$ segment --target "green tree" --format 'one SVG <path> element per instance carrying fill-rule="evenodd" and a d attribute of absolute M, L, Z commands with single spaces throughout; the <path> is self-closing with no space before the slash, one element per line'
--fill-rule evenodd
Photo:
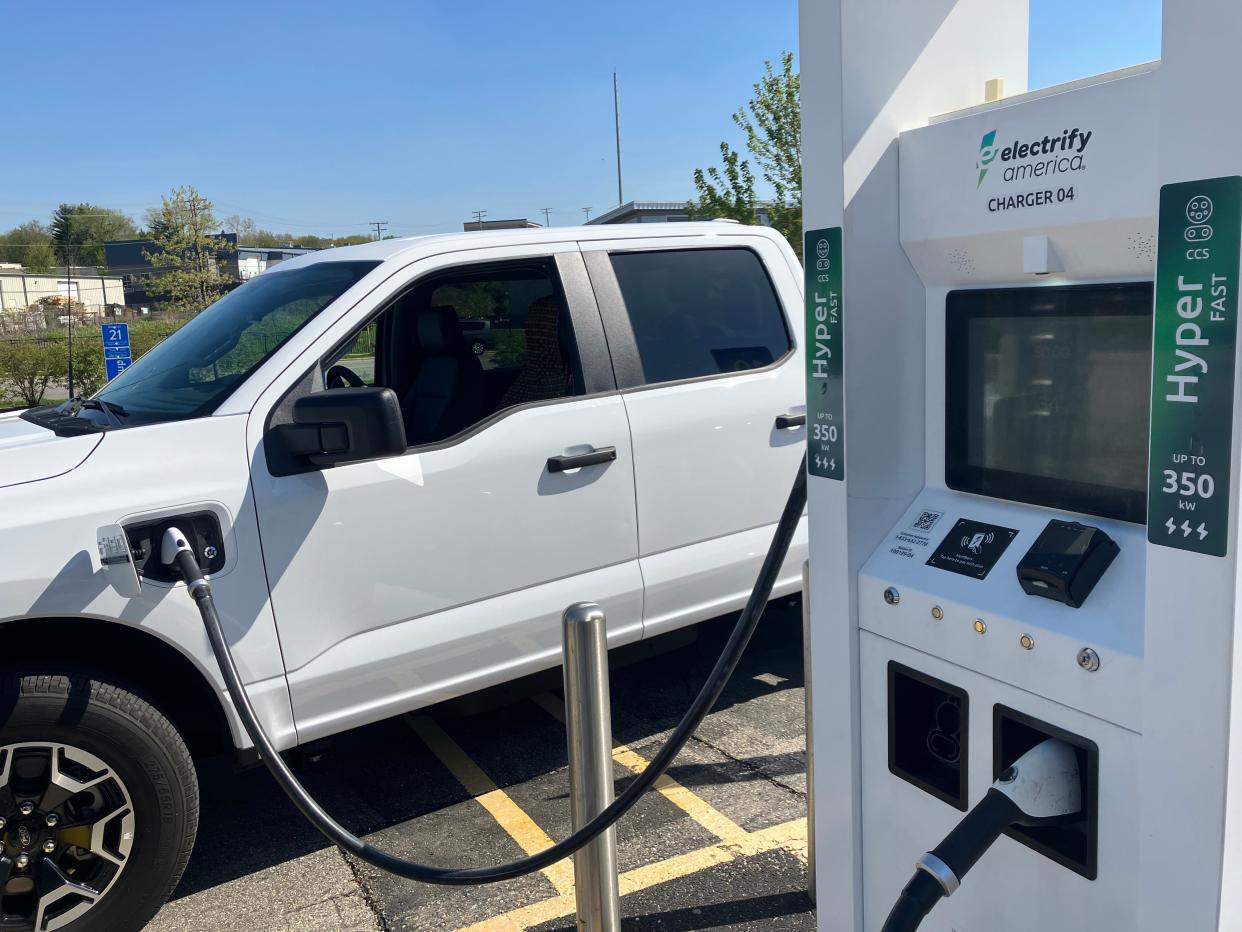
<path fill-rule="evenodd" d="M 19 263 L 28 271 L 40 273 L 50 272 L 55 268 L 57 260 L 51 236 L 46 226 L 34 219 L 15 227 L 6 233 L 0 235 L 0 261 Z"/>
<path fill-rule="evenodd" d="M 740 154 L 729 146 L 727 142 L 721 142 L 722 166 L 694 170 L 694 181 L 699 199 L 688 204 L 689 215 L 695 219 L 732 219 L 747 224 L 754 224 L 756 217 L 755 181 L 748 162 L 740 158 Z"/>
<path fill-rule="evenodd" d="M 49 230 L 52 239 L 61 250 L 63 256 L 67 254 L 73 264 L 103 268 L 107 265 L 103 242 L 111 240 L 132 239 L 138 235 L 138 230 L 131 218 L 120 211 L 88 203 L 71 204 L 61 203 L 54 212 Z"/>
<path fill-rule="evenodd" d="M 78 329 L 75 317 L 75 327 L 73 345 L 74 394 L 84 398 L 94 395 L 107 382 L 102 341 L 101 327 L 89 325 Z"/>
<path fill-rule="evenodd" d="M 21 338 L 0 341 L 0 383 L 26 406 L 31 407 L 41 403 L 49 383 L 54 380 L 63 380 L 67 375 L 67 352 L 63 343 L 40 338 Z"/>
<path fill-rule="evenodd" d="M 260 233 L 253 219 L 235 214 L 224 218 L 222 226 L 225 231 L 236 234 L 239 245 L 269 245 L 269 244 L 257 242 L 256 237 Z"/>
<path fill-rule="evenodd" d="M 252 218 L 231 215 L 223 220 L 223 230 L 237 234 L 239 245 L 273 248 L 289 246 L 319 249 L 345 245 L 353 245 L 371 241 L 370 236 L 361 234 L 337 237 L 328 237 L 310 234 L 279 233 L 259 228 Z"/>
<path fill-rule="evenodd" d="M 228 290 L 234 280 L 221 269 L 220 257 L 234 247 L 215 232 L 219 227 L 210 201 L 200 195 L 193 186 L 183 186 L 172 191 L 170 196 L 163 197 L 161 205 L 148 211 L 146 217 L 149 234 L 157 247 L 154 252 L 144 252 L 144 256 L 159 272 L 149 282 L 148 291 L 162 298 L 162 303 L 176 310 L 196 312 L 206 308 Z"/>
<path fill-rule="evenodd" d="M 801 225 L 802 189 L 800 116 L 800 75 L 794 69 L 793 52 L 783 52 L 778 72 L 771 61 L 765 61 L 763 77 L 753 85 L 755 95 L 731 117 L 745 135 L 747 148 L 775 195 L 766 206 L 771 225 L 785 236 L 797 253 L 801 256 Z M 758 209 L 763 206 L 755 197 L 753 173 L 748 163 L 726 144 L 722 143 L 723 168 L 696 169 L 694 178 L 698 199 L 688 205 L 691 216 L 697 218 L 726 217 L 753 224 Z"/>

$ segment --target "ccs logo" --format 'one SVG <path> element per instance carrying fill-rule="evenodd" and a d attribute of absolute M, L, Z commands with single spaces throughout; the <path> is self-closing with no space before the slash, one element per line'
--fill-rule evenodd
<path fill-rule="evenodd" d="M 985 134 L 982 138 L 976 167 L 978 171 L 977 189 L 981 186 L 991 164 L 995 159 L 998 153 L 998 148 L 995 144 L 997 131 L 993 130 Z"/>
<path fill-rule="evenodd" d="M 1204 195 L 1197 195 L 1190 200 L 1186 209 L 1186 215 L 1189 221 L 1194 224 L 1204 224 L 1210 219 L 1214 211 L 1214 205 L 1210 198 Z"/>

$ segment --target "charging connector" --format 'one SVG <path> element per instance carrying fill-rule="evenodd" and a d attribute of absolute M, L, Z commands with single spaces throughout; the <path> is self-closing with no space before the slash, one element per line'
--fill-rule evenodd
<path fill-rule="evenodd" d="M 1058 739 L 1049 739 L 1031 749 L 1002 773 L 984 797 L 958 824 L 934 850 L 924 855 L 917 863 L 915 873 L 902 892 L 883 926 L 883 932 L 913 932 L 940 899 L 954 894 L 968 872 L 1006 829 L 1013 825 L 1036 826 L 1056 824 L 1076 818 L 1082 809 L 1082 781 L 1075 749 Z"/>

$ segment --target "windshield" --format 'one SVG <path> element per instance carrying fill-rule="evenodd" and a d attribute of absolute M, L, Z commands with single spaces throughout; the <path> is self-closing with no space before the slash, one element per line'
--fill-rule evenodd
<path fill-rule="evenodd" d="M 315 315 L 379 264 L 375 262 L 342 262 L 324 261 L 290 270 L 265 273 L 248 281 L 209 307 L 140 358 L 94 397 L 123 408 L 125 426 L 184 419 L 210 414 L 243 381 Z"/>

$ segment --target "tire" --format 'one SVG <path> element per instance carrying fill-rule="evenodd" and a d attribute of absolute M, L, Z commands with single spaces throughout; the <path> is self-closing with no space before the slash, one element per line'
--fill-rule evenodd
<path fill-rule="evenodd" d="M 33 925 L 38 909 L 45 909 L 44 928 L 69 932 L 128 932 L 141 929 L 167 899 L 185 870 L 196 836 L 200 796 L 194 765 L 183 739 L 166 717 L 150 703 L 117 684 L 83 673 L 28 674 L 0 673 L 0 811 L 6 821 L 4 853 L 12 860 L 29 850 L 26 878 L 61 879 L 64 875 L 103 894 L 92 902 L 64 883 L 36 900 L 13 886 L 20 873 L 12 872 L 0 915 L 16 902 Z M 57 828 L 46 828 L 49 812 L 59 812 Z M 23 814 L 22 805 L 38 798 L 36 811 Z M 45 855 L 41 845 L 49 841 L 56 845 L 53 855 Z M 46 758 L 46 773 L 38 771 Z"/>
<path fill-rule="evenodd" d="M 471 348 L 474 355 L 478 356 L 483 354 L 486 349 L 485 344 L 481 341 L 477 340 L 472 343 Z"/>

